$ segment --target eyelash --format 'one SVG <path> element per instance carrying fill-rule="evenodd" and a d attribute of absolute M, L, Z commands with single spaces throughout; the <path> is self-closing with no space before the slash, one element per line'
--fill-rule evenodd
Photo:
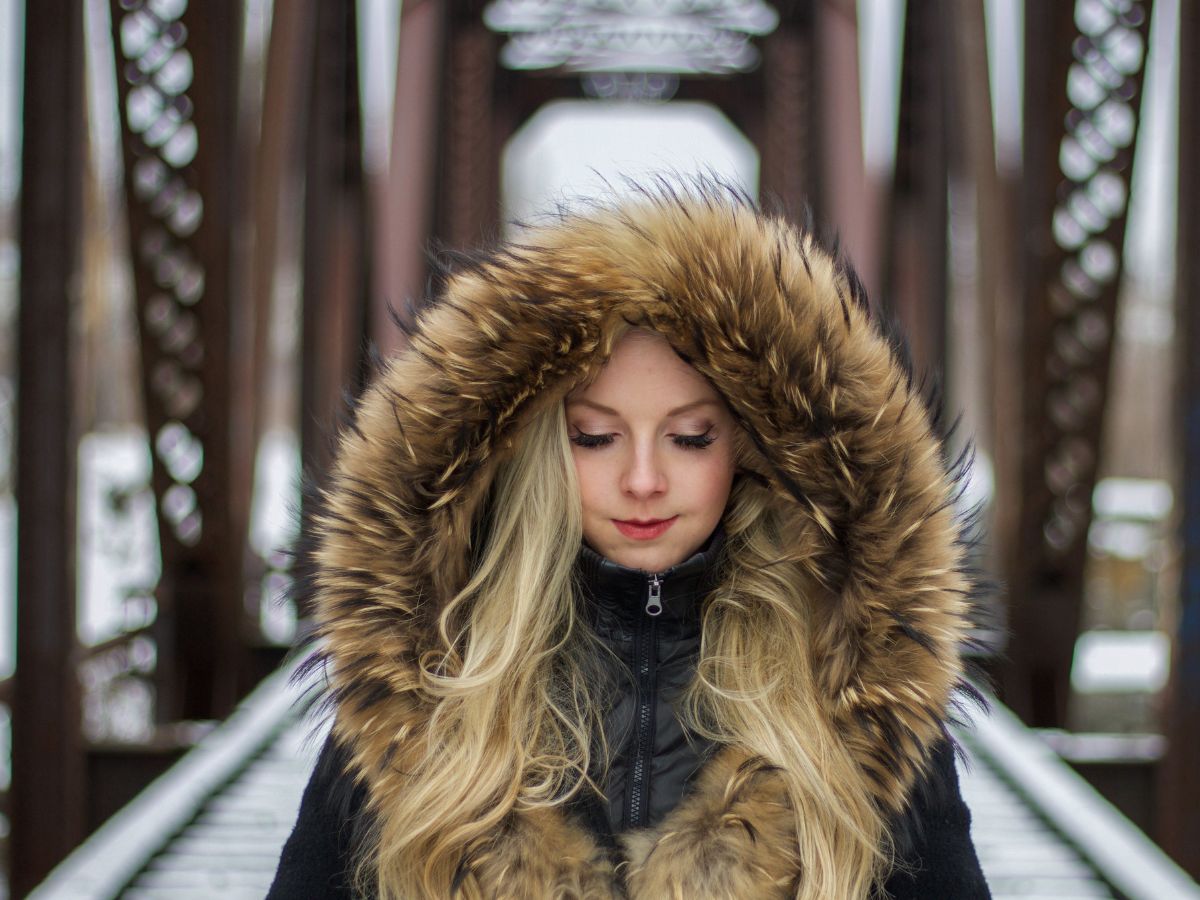
<path fill-rule="evenodd" d="M 596 448 L 608 445 L 612 443 L 614 439 L 613 434 L 591 434 L 580 431 L 570 437 L 570 441 L 577 446 L 584 448 Z"/>
<path fill-rule="evenodd" d="M 673 440 L 675 444 L 686 449 L 694 449 L 701 450 L 705 449 L 717 439 L 710 435 L 712 428 L 711 426 L 704 433 L 696 435 L 674 435 Z"/>
<path fill-rule="evenodd" d="M 684 449 L 695 450 L 704 450 L 717 439 L 710 435 L 711 427 L 700 435 L 673 435 L 672 440 L 676 445 Z M 580 431 L 570 437 L 570 441 L 577 446 L 590 449 L 606 446 L 612 443 L 614 439 L 613 434 L 591 434 Z"/>

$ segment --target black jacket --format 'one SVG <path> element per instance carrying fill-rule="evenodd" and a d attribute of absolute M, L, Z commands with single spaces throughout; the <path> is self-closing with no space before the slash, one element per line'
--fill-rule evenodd
<path fill-rule="evenodd" d="M 713 747 L 685 730 L 676 711 L 677 696 L 693 674 L 700 641 L 699 608 L 720 561 L 725 536 L 720 529 L 697 554 L 657 577 L 616 565 L 584 547 L 578 563 L 579 580 L 593 629 L 612 655 L 604 654 L 613 698 L 605 730 L 610 756 L 603 798 L 587 793 L 572 803 L 572 813 L 616 859 L 619 851 L 615 835 L 623 830 L 656 826 L 684 796 Z M 952 748 L 947 740 L 936 749 L 928 777 L 917 788 L 910 813 L 897 821 L 894 831 L 902 861 L 884 888 L 891 900 L 984 900 L 990 896 L 969 835 L 970 815 L 959 794 Z M 363 794 L 344 777 L 347 759 L 331 738 L 325 745 L 303 799 L 297 825 L 282 854 L 279 870 L 267 900 L 352 900 L 348 871 L 354 857 L 355 835 L 363 830 Z M 659 587 L 652 603 L 650 587 L 653 580 Z"/>

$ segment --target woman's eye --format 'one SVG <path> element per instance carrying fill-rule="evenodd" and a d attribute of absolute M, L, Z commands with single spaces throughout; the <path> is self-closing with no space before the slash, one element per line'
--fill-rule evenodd
<path fill-rule="evenodd" d="M 571 442 L 577 446 L 585 448 L 595 448 L 605 446 L 612 443 L 614 439 L 613 433 L 592 434 L 579 431 L 569 437 Z"/>
<path fill-rule="evenodd" d="M 673 442 L 678 446 L 689 449 L 705 449 L 716 440 L 715 436 L 710 436 L 711 426 L 706 432 L 696 435 L 690 435 L 676 434 L 672 436 Z"/>

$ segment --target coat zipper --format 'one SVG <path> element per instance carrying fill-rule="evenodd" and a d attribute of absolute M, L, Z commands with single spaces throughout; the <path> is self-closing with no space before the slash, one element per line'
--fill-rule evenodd
<path fill-rule="evenodd" d="M 629 771 L 629 783 L 626 797 L 625 828 L 640 828 L 646 825 L 648 809 L 649 778 L 654 747 L 654 715 L 653 690 L 657 667 L 656 640 L 657 618 L 663 610 L 661 598 L 661 579 L 654 574 L 648 584 L 643 616 L 639 617 L 635 631 L 636 691 L 635 732 Z"/>
<path fill-rule="evenodd" d="M 653 575 L 650 583 L 648 587 L 647 601 L 645 607 L 646 615 L 652 617 L 656 617 L 661 613 L 663 608 L 661 602 L 661 582 L 658 575 Z"/>

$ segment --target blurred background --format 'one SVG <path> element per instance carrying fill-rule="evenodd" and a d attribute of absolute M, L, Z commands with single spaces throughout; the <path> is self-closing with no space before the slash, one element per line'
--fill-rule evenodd
<path fill-rule="evenodd" d="M 368 345 L 393 354 L 430 277 L 427 248 L 479 246 L 580 197 L 622 194 L 636 178 L 712 173 L 798 221 L 811 221 L 855 263 L 874 304 L 909 336 L 918 373 L 945 396 L 951 451 L 975 453 L 959 503 L 981 511 L 977 564 L 998 586 L 988 602 L 978 658 L 1007 707 L 1195 876 L 1200 872 L 1200 318 L 1200 182 L 1185 164 L 1200 152 L 1200 10 L 1185 0 L 404 0 L 0 0 L 0 833 L 14 896 L 23 896 L 71 849 L 211 729 L 281 660 L 306 624 L 286 596 L 303 469 L 320 479 L 337 413 L 369 373 Z"/>

